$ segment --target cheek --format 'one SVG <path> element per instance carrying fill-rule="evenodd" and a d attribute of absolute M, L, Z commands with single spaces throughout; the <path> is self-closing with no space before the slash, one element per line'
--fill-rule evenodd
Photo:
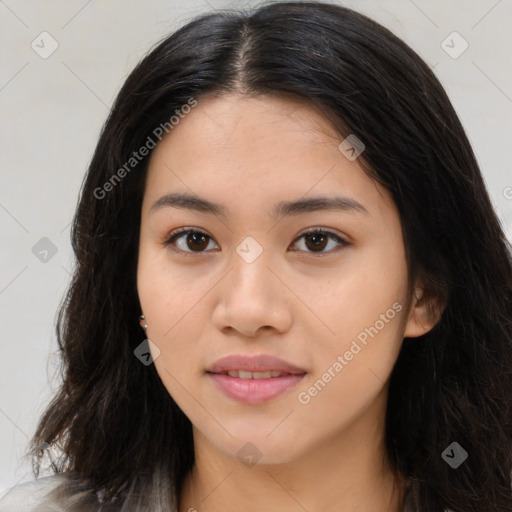
<path fill-rule="evenodd" d="M 393 302 L 382 300 L 382 307 L 371 308 L 365 305 L 351 315 L 341 315 L 337 325 L 336 341 L 315 350 L 313 370 L 300 387 L 295 394 L 295 402 L 304 415 L 304 421 L 319 424 L 318 428 L 336 431 L 340 426 L 347 425 L 375 402 L 377 396 L 385 391 L 386 384 L 399 353 L 402 341 L 401 328 L 401 320 L 404 310 L 398 301 Z"/>
<path fill-rule="evenodd" d="M 207 277 L 192 280 L 191 275 L 178 266 L 170 264 L 169 257 L 164 250 L 142 247 L 139 256 L 137 275 L 139 300 L 148 325 L 147 336 L 158 348 L 160 352 L 154 363 L 158 373 L 169 391 L 179 393 L 179 389 L 174 390 L 176 382 L 189 381 L 195 376 L 194 372 L 198 371 L 199 349 L 197 341 L 203 339 L 204 313 L 204 298 L 212 284 Z"/>
<path fill-rule="evenodd" d="M 407 268 L 404 254 L 400 247 L 394 248 L 388 248 L 376 247 L 368 250 L 354 251 L 338 271 L 334 272 L 328 283 L 323 287 L 322 293 L 308 294 L 314 298 L 314 309 L 321 312 L 322 317 L 330 328 L 332 336 L 324 336 L 325 341 L 340 348 L 338 344 L 342 339 L 345 344 L 358 335 L 361 331 L 379 321 L 381 315 L 391 309 L 389 316 L 394 316 L 395 312 L 392 308 L 395 302 L 400 303 L 404 309 L 404 302 L 407 296 L 407 287 L 408 283 Z M 392 323 L 396 323 L 393 318 Z"/>
<path fill-rule="evenodd" d="M 383 386 L 391 372 L 399 353 L 403 338 L 403 323 L 407 293 L 407 269 L 404 252 L 401 246 L 388 246 L 359 252 L 330 285 L 330 300 L 324 302 L 323 314 L 334 333 L 316 337 L 313 346 L 314 370 L 299 391 L 303 392 L 302 403 L 308 401 L 311 412 L 319 412 L 330 404 L 342 403 L 350 410 L 349 403 L 356 407 L 358 401 L 371 401 Z"/>
<path fill-rule="evenodd" d="M 142 246 L 139 255 L 137 274 L 137 283 L 139 299 L 148 324 L 148 331 L 156 338 L 168 337 L 175 329 L 174 327 L 189 309 L 193 316 L 193 301 L 198 302 L 202 287 L 191 286 L 190 276 L 176 265 L 172 265 L 164 249 Z"/>
<path fill-rule="evenodd" d="M 189 412 L 191 407 L 189 392 L 193 392 L 198 376 L 198 361 L 200 356 L 197 345 L 194 341 L 203 338 L 200 330 L 203 323 L 198 320 L 199 307 L 197 294 L 187 288 L 182 276 L 169 272 L 169 268 L 158 264 L 158 260 L 152 260 L 141 258 L 138 273 L 139 297 L 148 325 L 146 335 L 158 348 L 158 356 L 154 360 L 154 365 L 161 380 L 168 392 L 183 410 Z"/>

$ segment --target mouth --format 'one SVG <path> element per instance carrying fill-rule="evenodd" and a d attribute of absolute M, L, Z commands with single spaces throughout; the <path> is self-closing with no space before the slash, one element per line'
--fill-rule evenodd
<path fill-rule="evenodd" d="M 296 386 L 307 373 L 303 370 L 274 356 L 264 355 L 254 356 L 236 355 L 223 358 L 212 365 L 206 372 L 207 376 L 212 380 L 220 391 L 229 398 L 241 403 L 254 405 L 268 402 Z"/>
<path fill-rule="evenodd" d="M 292 375 L 289 373 L 277 371 L 264 371 L 254 372 L 242 370 L 232 370 L 230 371 L 217 373 L 220 375 L 228 375 L 231 377 L 243 379 L 264 379 L 280 377 L 287 375 Z"/>

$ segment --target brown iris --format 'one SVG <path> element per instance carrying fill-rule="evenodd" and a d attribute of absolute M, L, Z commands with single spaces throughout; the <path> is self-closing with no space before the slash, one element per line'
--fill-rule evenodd
<path fill-rule="evenodd" d="M 196 232 L 192 232 L 187 235 L 186 240 L 187 245 L 190 249 L 194 249 L 188 244 L 192 243 L 196 249 L 201 250 L 205 249 L 208 245 L 208 236 L 202 233 Z"/>
<path fill-rule="evenodd" d="M 309 249 L 314 251 L 319 249 L 322 250 L 325 248 L 328 238 L 325 234 L 319 233 L 309 234 L 305 235 L 306 245 Z M 310 245 L 309 241 L 312 241 L 312 244 Z"/>

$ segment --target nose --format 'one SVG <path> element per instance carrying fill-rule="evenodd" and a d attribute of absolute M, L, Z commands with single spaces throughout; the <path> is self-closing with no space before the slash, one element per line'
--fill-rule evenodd
<path fill-rule="evenodd" d="M 286 332 L 291 327 L 292 319 L 291 308 L 293 293 L 288 289 L 282 276 L 279 276 L 279 272 L 272 268 L 265 251 L 254 261 L 248 263 L 237 254 L 234 255 L 232 268 L 217 287 L 218 299 L 213 314 L 213 323 L 219 330 L 226 331 L 234 330 L 246 337 L 252 338 L 261 336 L 263 331 L 267 331 L 271 334 Z"/>

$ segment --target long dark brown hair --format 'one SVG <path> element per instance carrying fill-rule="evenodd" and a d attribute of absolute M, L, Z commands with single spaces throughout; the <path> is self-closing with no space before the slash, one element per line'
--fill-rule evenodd
<path fill-rule="evenodd" d="M 112 178 L 154 134 L 182 106 L 207 94 L 241 93 L 250 96 L 269 94 L 292 96 L 319 108 L 338 128 L 342 137 L 352 133 L 365 143 L 364 170 L 389 190 L 400 212 L 411 280 L 421 273 L 427 278 L 426 295 L 433 304 L 446 304 L 442 317 L 433 330 L 419 338 L 405 339 L 391 376 L 386 422 L 387 453 L 393 468 L 411 482 L 409 497 L 418 512 L 500 512 L 512 510 L 511 476 L 512 455 L 512 253 L 493 208 L 468 138 L 443 88 L 430 69 L 411 48 L 385 28 L 365 16 L 337 5 L 313 2 L 287 2 L 266 4 L 253 10 L 221 11 L 197 17 L 156 45 L 128 76 L 104 125 L 80 192 L 71 237 L 77 265 L 57 322 L 58 345 L 62 361 L 62 385 L 42 417 L 29 447 L 36 477 L 42 442 L 62 449 L 62 456 L 54 461 L 54 473 L 66 473 L 84 497 L 66 510 L 86 510 L 85 503 L 93 503 L 92 492 L 103 488 L 106 502 L 117 496 L 105 511 L 131 506 L 130 510 L 169 511 L 176 502 L 183 479 L 195 462 L 191 424 L 164 387 L 153 365 L 142 365 L 133 352 L 145 337 L 138 324 L 140 310 L 136 281 L 141 206 L 149 155 L 136 164 L 119 181 Z M 455 470 L 442 454 L 454 441 L 466 451 L 469 457 Z"/>

